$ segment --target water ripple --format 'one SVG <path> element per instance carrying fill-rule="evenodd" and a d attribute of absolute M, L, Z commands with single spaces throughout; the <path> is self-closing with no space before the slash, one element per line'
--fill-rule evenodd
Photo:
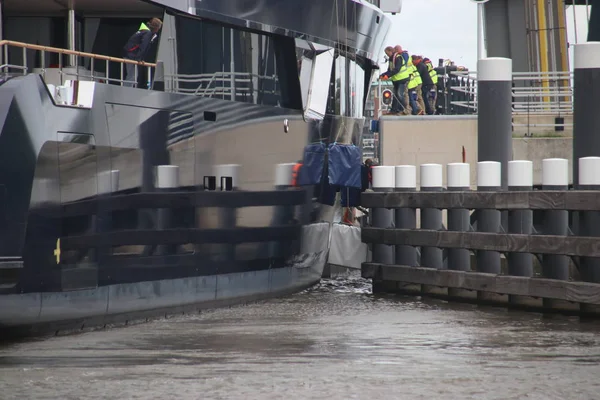
<path fill-rule="evenodd" d="M 451 304 L 444 301 L 373 295 L 369 282 L 357 276 L 328 279 L 299 294 L 249 305 L 177 317 L 128 327 L 12 344 L 0 348 L 0 390 L 3 399 L 37 398 L 94 399 L 114 398 L 157 399 L 323 399 L 405 398 L 410 399 L 595 399 L 600 388 L 597 378 L 600 361 L 600 326 L 594 323 L 584 324 L 573 318 L 551 317 L 496 308 Z"/>

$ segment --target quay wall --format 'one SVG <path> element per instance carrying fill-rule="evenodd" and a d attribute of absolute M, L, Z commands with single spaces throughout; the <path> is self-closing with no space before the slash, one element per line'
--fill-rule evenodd
<path fill-rule="evenodd" d="M 471 186 L 475 187 L 477 156 L 477 115 L 471 116 L 413 116 L 391 117 L 385 116 L 380 119 L 380 133 L 381 165 L 419 165 L 425 163 L 438 163 L 443 165 L 456 162 L 462 162 L 462 151 L 463 145 L 465 150 L 465 162 L 471 164 Z M 572 137 L 521 137 L 513 139 L 513 159 L 531 160 L 534 166 L 533 177 L 534 186 L 542 183 L 541 167 L 543 158 L 563 158 L 569 160 L 569 179 L 572 184 Z M 420 177 L 417 175 L 417 184 L 420 184 Z M 444 186 L 446 177 L 444 173 Z"/>

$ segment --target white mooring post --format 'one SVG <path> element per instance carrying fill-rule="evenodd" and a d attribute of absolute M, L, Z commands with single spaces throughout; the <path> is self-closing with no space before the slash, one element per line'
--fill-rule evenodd
<path fill-rule="evenodd" d="M 508 170 L 508 187 L 510 191 L 529 191 L 533 190 L 533 165 L 532 161 L 526 160 L 509 161 Z M 508 212 L 508 233 L 525 234 L 529 235 L 532 233 L 533 219 L 533 212 L 530 210 L 512 210 Z M 507 257 L 509 275 L 530 277 L 533 276 L 533 259 L 530 253 L 516 253 L 509 253 Z"/>
<path fill-rule="evenodd" d="M 374 192 L 392 192 L 395 188 L 395 166 L 376 166 L 372 168 L 372 187 Z M 378 228 L 390 228 L 394 226 L 394 211 L 390 209 L 380 208 L 375 208 L 371 210 L 372 220 L 372 226 Z M 373 263 L 394 264 L 394 247 L 383 244 L 375 244 L 373 247 Z"/>
<path fill-rule="evenodd" d="M 467 163 L 451 163 L 447 165 L 447 187 L 448 191 L 470 191 L 470 165 Z M 470 230 L 470 210 L 466 209 L 450 209 L 447 211 L 448 231 L 453 231 L 466 232 Z M 453 248 L 448 250 L 448 269 L 455 270 L 469 271 L 471 263 L 470 251 L 466 249 Z"/>
<path fill-rule="evenodd" d="M 441 164 L 422 164 L 420 167 L 420 190 L 433 192 L 442 191 L 443 172 Z M 443 256 L 443 249 L 435 247 L 422 247 L 421 252 L 421 266 L 439 269 L 444 269 Z M 421 223 L 421 228 L 431 230 L 441 230 L 443 226 L 442 219 L 442 210 L 438 209 L 420 209 Z"/>
<path fill-rule="evenodd" d="M 499 191 L 502 185 L 501 176 L 501 163 L 496 161 L 483 161 L 478 163 L 477 167 L 477 191 Z M 501 217 L 500 211 L 491 209 L 489 210 L 477 210 L 477 231 L 481 232 L 500 233 Z M 477 267 L 477 271 L 497 274 L 501 274 L 501 260 L 500 253 L 495 251 L 477 251 L 476 257 Z"/>
<path fill-rule="evenodd" d="M 395 167 L 395 191 L 400 192 L 412 192 L 416 191 L 416 181 L 417 175 L 416 170 L 416 166 L 412 165 L 400 165 Z M 417 249 L 413 246 L 395 245 L 395 264 L 409 266 L 418 266 Z M 395 218 L 395 226 L 399 229 L 416 229 L 416 209 L 412 208 L 400 208 L 394 210 Z"/>
<path fill-rule="evenodd" d="M 568 178 L 568 160 L 559 158 L 551 158 L 542 160 L 542 189 L 564 191 L 568 190 L 569 179 Z M 544 235 L 559 235 L 564 236 L 568 235 L 569 227 L 568 229 L 569 212 L 565 210 L 546 210 L 543 214 L 543 226 L 542 231 Z M 569 276 L 569 257 L 564 255 L 542 255 L 542 272 L 544 277 L 553 279 L 568 280 Z"/>

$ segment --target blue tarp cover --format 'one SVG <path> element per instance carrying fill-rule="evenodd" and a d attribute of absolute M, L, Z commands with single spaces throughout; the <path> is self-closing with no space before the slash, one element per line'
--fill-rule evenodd
<path fill-rule="evenodd" d="M 304 152 L 303 163 L 302 170 L 298 177 L 298 184 L 302 186 L 311 185 L 315 185 L 321 183 L 321 177 L 322 179 L 324 161 L 326 150 L 325 144 L 321 143 L 317 143 L 313 144 L 310 144 L 305 147 Z"/>
<path fill-rule="evenodd" d="M 334 143 L 329 146 L 328 175 L 330 184 L 345 187 L 361 188 L 361 152 L 359 148 L 353 145 L 338 144 Z"/>

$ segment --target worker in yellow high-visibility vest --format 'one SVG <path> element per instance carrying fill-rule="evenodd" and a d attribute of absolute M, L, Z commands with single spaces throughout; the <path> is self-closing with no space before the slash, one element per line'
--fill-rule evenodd
<path fill-rule="evenodd" d="M 424 105 L 421 104 L 422 100 L 422 96 L 420 94 L 421 89 L 422 81 L 418 72 L 415 66 L 414 67 L 412 56 L 409 61 L 411 76 L 408 86 L 409 95 L 410 103 L 412 110 L 412 115 L 424 115 Z"/>
<path fill-rule="evenodd" d="M 384 50 L 389 62 L 388 71 L 380 75 L 380 79 L 388 80 L 388 79 L 392 81 L 394 95 L 393 97 L 392 106 L 389 114 L 407 114 L 408 106 L 406 93 L 407 89 L 406 88 L 410 74 L 405 60 L 400 52 L 396 51 L 394 47 L 388 46 Z"/>
<path fill-rule="evenodd" d="M 432 85 L 428 90 L 426 89 L 424 84 L 423 91 L 423 96 L 426 97 L 430 105 L 432 111 L 430 115 L 434 115 L 436 111 L 437 91 L 438 75 L 432 64 L 431 60 L 427 58 L 423 58 L 423 62 L 427 68 L 428 74 L 430 77 Z M 427 94 L 426 95 L 426 90 L 427 90 Z"/>

